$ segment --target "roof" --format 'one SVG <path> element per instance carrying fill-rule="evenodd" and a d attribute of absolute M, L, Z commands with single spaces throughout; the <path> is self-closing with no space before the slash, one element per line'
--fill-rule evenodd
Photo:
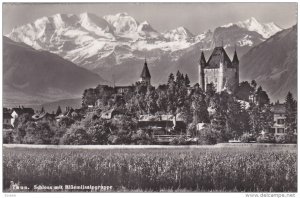
<path fill-rule="evenodd" d="M 42 112 L 44 113 L 37 113 L 32 116 L 32 117 L 34 120 L 38 120 L 43 118 L 46 117 L 50 117 L 54 118 L 56 116 L 54 114 L 50 114 L 46 112 Z"/>
<path fill-rule="evenodd" d="M 142 72 L 140 76 L 142 78 L 151 78 L 151 77 L 147 64 L 146 59 L 144 65 Z"/>
<path fill-rule="evenodd" d="M 229 68 L 234 68 L 231 61 L 228 56 L 226 52 L 223 47 L 215 47 L 210 57 L 207 62 L 205 69 L 213 69 L 218 68 L 220 67 L 220 63 L 223 62 Z"/>
<path fill-rule="evenodd" d="M 33 114 L 34 114 L 34 110 L 31 108 L 27 108 L 21 107 L 23 108 L 12 108 L 12 113 L 14 111 L 19 115 L 24 113 Z"/>
<path fill-rule="evenodd" d="M 274 113 L 280 114 L 284 114 L 286 111 L 286 109 L 285 104 L 276 104 L 271 107 L 271 111 Z"/>
<path fill-rule="evenodd" d="M 173 121 L 174 117 L 174 115 L 170 114 L 166 114 L 162 115 L 140 115 L 139 117 L 139 121 Z M 182 114 L 176 114 L 176 121 L 183 121 Z"/>
<path fill-rule="evenodd" d="M 203 51 L 201 53 L 200 64 L 203 65 L 204 64 L 205 66 L 206 62 L 206 61 Z"/>
<path fill-rule="evenodd" d="M 173 121 L 165 120 L 158 121 L 154 121 L 150 120 L 152 121 L 138 121 L 137 126 L 138 128 L 149 127 L 163 127 L 161 128 L 169 127 L 173 127 L 174 125 Z M 186 128 L 186 124 L 182 121 L 176 121 L 176 126 L 182 128 Z"/>
<path fill-rule="evenodd" d="M 115 113 L 115 109 L 114 108 L 109 110 L 108 110 L 104 112 L 101 114 L 101 118 L 106 119 L 111 119 L 113 117 L 113 113 Z"/>
<path fill-rule="evenodd" d="M 6 119 L 11 119 L 12 117 L 10 113 L 3 113 L 3 118 Z"/>
<path fill-rule="evenodd" d="M 232 62 L 233 63 L 238 63 L 239 62 L 236 50 L 235 49 L 234 56 Z"/>

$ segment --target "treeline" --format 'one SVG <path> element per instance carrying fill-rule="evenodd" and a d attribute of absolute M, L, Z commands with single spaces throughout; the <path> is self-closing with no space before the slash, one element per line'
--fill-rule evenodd
<path fill-rule="evenodd" d="M 213 144 L 221 142 L 226 142 L 230 139 L 240 139 L 244 142 L 254 141 L 265 142 L 292 142 L 296 140 L 293 134 L 296 127 L 296 102 L 293 98 L 292 94 L 288 93 L 285 104 L 287 110 L 286 117 L 287 133 L 279 139 L 274 137 L 274 134 L 268 132 L 275 122 L 271 110 L 272 105 L 267 94 L 255 81 L 250 82 L 241 82 L 235 93 L 228 93 L 224 91 L 217 94 L 213 85 L 209 86 L 205 92 L 196 84 L 191 87 L 189 78 L 178 71 L 176 75 L 170 74 L 168 80 L 167 84 L 160 85 L 156 88 L 138 83 L 134 86 L 134 90 L 121 94 L 117 94 L 110 88 L 95 90 L 89 92 L 85 91 L 82 100 L 84 104 L 95 104 L 96 100 L 98 105 L 91 109 L 83 108 L 84 114 L 84 118 L 80 119 L 74 117 L 66 118 L 58 122 L 52 121 L 42 121 L 34 122 L 25 116 L 21 116 L 18 120 L 18 123 L 13 131 L 5 136 L 4 141 L 9 143 L 48 144 L 153 144 L 152 133 L 152 129 L 140 129 L 137 127 L 138 117 L 145 114 L 154 115 L 172 114 L 173 115 L 180 114 L 187 126 L 187 133 L 192 137 L 196 137 L 199 144 Z M 105 119 L 101 118 L 102 112 L 112 109 L 120 113 L 113 119 Z M 208 123 L 208 127 L 201 130 L 197 130 L 197 123 Z M 186 144 L 185 140 L 181 138 L 170 142 L 173 144 Z M 262 130 L 265 134 L 261 135 Z"/>

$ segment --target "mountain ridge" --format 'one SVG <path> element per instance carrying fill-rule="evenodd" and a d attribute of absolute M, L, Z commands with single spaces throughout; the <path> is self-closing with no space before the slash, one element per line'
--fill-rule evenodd
<path fill-rule="evenodd" d="M 105 82 L 99 75 L 95 74 L 68 61 L 59 56 L 46 51 L 38 51 L 23 43 L 17 43 L 3 36 L 3 76 L 4 104 L 8 105 L 17 103 L 22 104 L 39 103 L 57 100 L 57 99 L 70 98 L 81 95 L 83 93 L 83 89 L 92 86 L 96 86 L 98 83 Z"/>
<path fill-rule="evenodd" d="M 254 47 L 240 59 L 240 65 L 244 66 L 240 68 L 241 74 L 241 79 L 246 80 L 250 80 L 254 79 L 266 89 L 272 99 L 278 99 L 284 101 L 288 91 L 292 92 L 295 98 L 297 98 L 297 43 L 294 41 L 297 41 L 297 24 L 292 27 L 277 33 L 269 38 L 264 42 Z"/>
<path fill-rule="evenodd" d="M 15 41 L 20 42 L 26 42 L 34 48 L 46 50 L 56 54 L 80 66 L 105 77 L 105 80 L 119 84 L 124 84 L 128 85 L 132 84 L 138 80 L 145 58 L 147 58 L 148 66 L 152 76 L 152 82 L 156 85 L 166 82 L 170 72 L 174 73 L 178 70 L 189 75 L 192 84 L 198 82 L 198 62 L 200 57 L 200 53 L 203 49 L 207 59 L 213 48 L 217 46 L 223 46 L 231 59 L 234 51 L 236 48 L 239 58 L 245 54 L 252 48 L 267 40 L 267 38 L 282 29 L 273 23 L 260 23 L 254 17 L 246 20 L 217 27 L 199 34 L 194 34 L 186 28 L 180 26 L 172 30 L 163 32 L 159 32 L 153 28 L 149 22 L 139 22 L 126 13 L 119 13 L 115 15 L 108 15 L 101 17 L 95 14 L 83 13 L 78 15 L 71 14 L 51 16 L 43 18 L 44 23 L 38 22 L 39 26 L 34 28 L 30 25 L 21 26 L 13 30 L 8 36 Z"/>

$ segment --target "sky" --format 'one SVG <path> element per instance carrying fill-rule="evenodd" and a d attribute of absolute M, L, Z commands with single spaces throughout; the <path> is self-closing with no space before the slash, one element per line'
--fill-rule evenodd
<path fill-rule="evenodd" d="M 122 12 L 126 12 L 133 17 L 139 22 L 148 21 L 155 30 L 162 32 L 182 26 L 188 28 L 192 33 L 197 34 L 201 33 L 209 29 L 213 30 L 215 27 L 233 22 L 242 21 L 254 16 L 258 21 L 264 23 L 269 22 L 273 22 L 283 28 L 288 28 L 297 23 L 297 3 L 60 3 L 44 4 L 38 3 L 25 4 L 23 3 L 4 3 L 2 8 L 3 30 L 4 35 L 10 32 L 13 28 L 33 21 L 44 16 L 50 16 L 58 13 L 77 14 L 85 12 L 93 13 L 101 17 L 108 14 L 116 14 Z"/>

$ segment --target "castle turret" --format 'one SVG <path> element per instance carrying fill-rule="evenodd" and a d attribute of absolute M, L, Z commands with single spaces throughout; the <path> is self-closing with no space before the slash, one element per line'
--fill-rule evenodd
<path fill-rule="evenodd" d="M 225 86 L 225 83 L 227 82 L 224 82 L 226 70 L 226 62 L 224 60 L 224 55 L 223 51 L 221 51 L 220 60 L 219 72 L 218 79 L 217 87 L 215 88 L 217 88 L 217 92 L 219 92 L 223 90 Z"/>
<path fill-rule="evenodd" d="M 232 62 L 233 67 L 236 68 L 236 76 L 235 74 L 236 82 L 236 87 L 238 87 L 239 83 L 239 62 L 237 54 L 236 49 L 235 50 Z"/>
<path fill-rule="evenodd" d="M 142 72 L 140 76 L 140 82 L 144 83 L 146 85 L 151 85 L 151 76 L 148 68 L 146 58 L 145 61 L 144 66 Z"/>
<path fill-rule="evenodd" d="M 201 56 L 199 64 L 199 85 L 202 90 L 205 91 L 205 83 L 204 78 L 205 80 L 204 70 L 206 63 L 205 57 L 203 51 L 201 52 Z"/>

